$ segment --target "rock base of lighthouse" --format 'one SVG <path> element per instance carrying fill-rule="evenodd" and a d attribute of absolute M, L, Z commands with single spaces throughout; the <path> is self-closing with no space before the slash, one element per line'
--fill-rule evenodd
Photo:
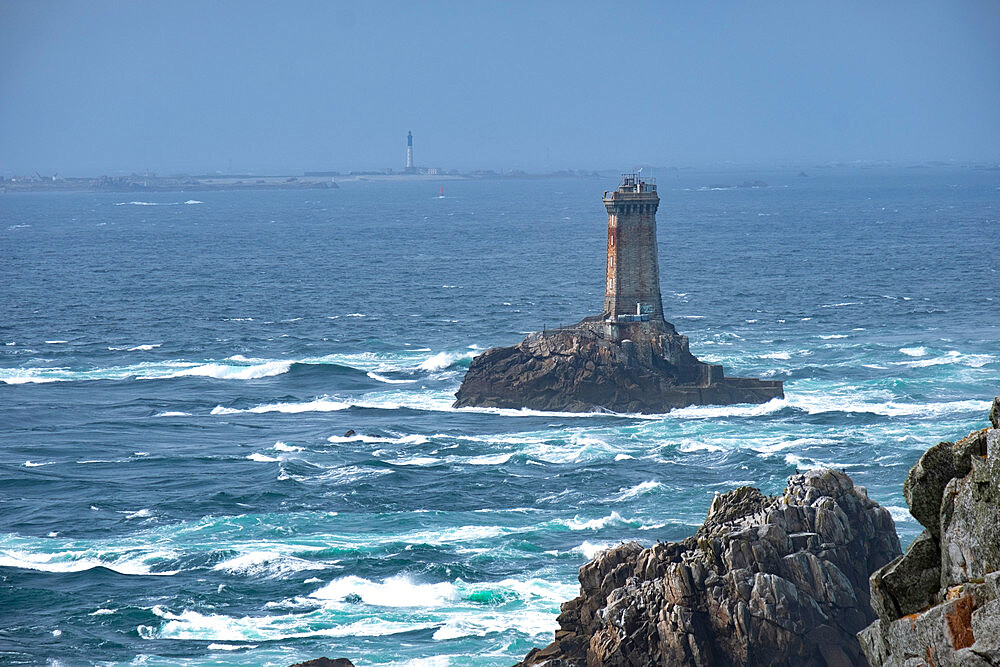
<path fill-rule="evenodd" d="M 670 323 L 664 321 L 608 322 L 599 316 L 586 319 L 571 327 L 533 333 L 516 346 L 490 349 L 474 359 L 456 395 L 455 407 L 526 408 L 547 411 L 584 412 L 603 410 L 622 413 L 665 413 L 672 409 L 694 405 L 723 405 L 743 403 L 761 403 L 783 396 L 782 382 L 747 378 L 726 378 L 722 366 L 702 363 L 688 351 L 688 337 L 678 334 Z"/>

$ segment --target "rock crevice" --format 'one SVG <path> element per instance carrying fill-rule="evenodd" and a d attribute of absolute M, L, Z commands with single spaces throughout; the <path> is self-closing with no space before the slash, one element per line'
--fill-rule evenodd
<path fill-rule="evenodd" d="M 924 665 L 1000 665 L 1000 397 L 995 398 L 990 414 L 992 426 L 972 433 L 955 443 L 943 442 L 929 449 L 910 471 L 903 492 L 912 514 L 926 529 L 910 546 L 905 554 L 872 574 L 870 585 L 872 604 L 879 618 L 858 635 L 871 665 L 918 667 Z"/>
<path fill-rule="evenodd" d="M 702 363 L 689 350 L 687 337 L 678 334 L 671 324 L 665 321 L 610 325 L 599 317 L 592 317 L 571 327 L 534 333 L 515 346 L 490 349 L 474 359 L 456 395 L 455 407 L 496 407 L 578 412 L 601 410 L 634 413 L 659 413 L 690 405 L 748 403 L 761 403 L 783 395 L 782 382 L 742 378 L 726 378 L 721 366 Z"/>
<path fill-rule="evenodd" d="M 852 665 L 864 660 L 855 634 L 873 619 L 866 583 L 871 573 L 901 553 L 889 513 L 874 502 L 842 472 L 820 469 L 791 477 L 783 496 L 767 496 L 747 486 L 715 498 L 705 522 L 696 535 L 678 543 L 659 543 L 644 549 L 636 543 L 626 543 L 603 553 L 580 570 L 581 596 L 564 604 L 554 642 L 545 648 L 533 650 L 520 665 L 546 665 L 550 667 L 669 665 Z"/>

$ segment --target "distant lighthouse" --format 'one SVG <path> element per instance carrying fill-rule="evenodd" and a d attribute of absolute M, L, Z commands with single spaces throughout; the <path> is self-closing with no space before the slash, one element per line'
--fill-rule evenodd
<path fill-rule="evenodd" d="M 415 171 L 413 160 L 413 141 L 412 132 L 408 131 L 407 139 L 406 162 L 406 172 L 411 173 Z"/>

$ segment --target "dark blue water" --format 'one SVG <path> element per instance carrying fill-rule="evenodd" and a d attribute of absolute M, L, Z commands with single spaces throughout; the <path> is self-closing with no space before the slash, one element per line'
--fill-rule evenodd
<path fill-rule="evenodd" d="M 660 177 L 659 241 L 665 311 L 701 359 L 725 365 L 729 373 L 784 379 L 787 398 L 760 406 L 696 407 L 652 418 L 449 408 L 471 356 L 490 346 L 516 343 L 526 332 L 595 314 L 602 304 L 606 218 L 600 198 L 617 180 L 349 183 L 334 191 L 4 195 L 0 201 L 0 661 L 6 664 L 283 665 L 309 657 L 342 655 L 362 664 L 503 665 L 551 639 L 559 603 L 576 595 L 576 569 L 606 544 L 681 539 L 700 525 L 713 494 L 750 483 L 774 494 L 794 470 L 822 464 L 845 469 L 894 515 L 904 544 L 918 534 L 900 493 L 905 473 L 926 447 L 983 425 L 991 397 L 1000 393 L 1000 235 L 1000 173 L 958 169 L 857 171 L 676 173 Z M 712 190 L 704 186 L 759 179 L 771 188 Z"/>

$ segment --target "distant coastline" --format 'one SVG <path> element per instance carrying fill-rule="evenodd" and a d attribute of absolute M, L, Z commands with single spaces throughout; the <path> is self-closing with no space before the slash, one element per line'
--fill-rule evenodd
<path fill-rule="evenodd" d="M 192 191 L 333 189 L 344 183 L 361 182 L 411 182 L 457 180 L 578 178 L 600 178 L 600 173 L 592 171 L 563 170 L 544 174 L 531 174 L 518 170 L 505 171 L 479 170 L 461 173 L 456 171 L 442 172 L 429 170 L 423 173 L 406 173 L 367 171 L 342 173 L 338 172 L 306 172 L 302 175 L 263 176 L 246 174 L 226 175 L 184 175 L 160 176 L 153 174 L 132 174 L 127 176 L 67 177 L 34 175 L 0 180 L 0 193 L 33 192 L 167 192 Z"/>
<path fill-rule="evenodd" d="M 414 172 L 388 170 L 354 171 L 305 171 L 298 174 L 270 175 L 246 174 L 214 174 L 161 176 L 153 173 L 110 176 L 61 177 L 57 174 L 51 176 L 34 173 L 28 176 L 0 177 L 0 194 L 24 192 L 159 192 L 269 190 L 334 189 L 344 184 L 367 182 L 430 182 L 472 180 L 524 180 L 617 178 L 619 172 L 615 170 L 584 170 L 570 169 L 541 173 L 530 173 L 519 169 L 507 170 L 472 170 L 466 171 L 419 168 Z M 809 166 L 792 165 L 726 164 L 712 168 L 688 166 L 644 166 L 648 173 L 660 176 L 704 172 L 707 179 L 717 179 L 726 174 L 738 174 L 737 181 L 706 180 L 701 187 L 710 190 L 766 187 L 773 182 L 761 180 L 761 176 L 778 172 L 804 178 L 836 170 L 846 171 L 879 169 L 914 170 L 952 169 L 985 172 L 1000 172 L 1000 163 L 967 163 L 932 161 L 917 163 L 899 163 L 887 161 L 857 161 L 853 162 L 828 162 Z"/>

